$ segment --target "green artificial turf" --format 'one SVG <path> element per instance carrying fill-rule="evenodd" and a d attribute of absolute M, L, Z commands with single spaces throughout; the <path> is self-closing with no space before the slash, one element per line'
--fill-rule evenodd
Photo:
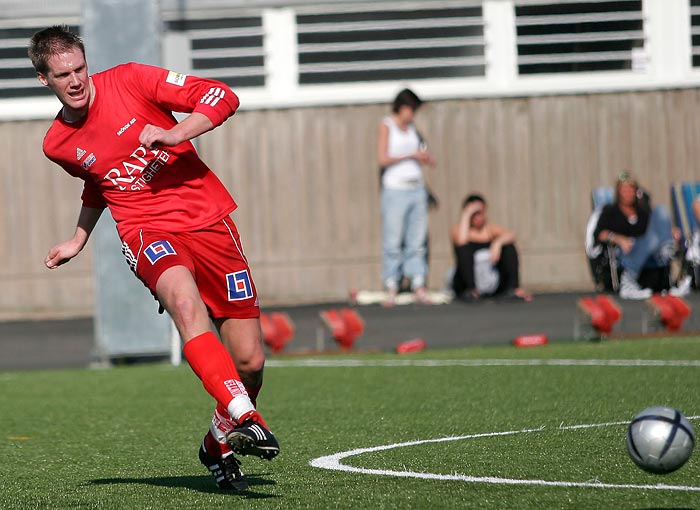
<path fill-rule="evenodd" d="M 294 509 L 299 508 L 457 508 L 502 509 L 697 508 L 700 492 L 645 489 L 530 485 L 529 480 L 645 486 L 663 484 L 700 489 L 700 454 L 696 451 L 684 467 L 668 475 L 652 475 L 638 469 L 628 457 L 625 446 L 625 423 L 641 410 L 655 404 L 675 407 L 690 417 L 700 415 L 700 338 L 685 338 L 556 343 L 540 348 L 487 347 L 428 351 L 405 356 L 386 354 L 270 358 L 259 408 L 282 444 L 282 454 L 272 462 L 245 458 L 243 466 L 252 486 L 246 495 L 222 493 L 196 457 L 199 444 L 208 427 L 214 404 L 190 369 L 155 363 L 110 369 L 0 372 L 0 508 L 97 508 L 101 509 L 198 508 Z M 349 456 L 341 463 L 382 474 L 337 471 L 310 466 L 312 459 L 348 451 L 413 441 L 417 443 Z M 694 362 L 684 366 L 620 366 L 619 360 L 684 360 Z M 407 477 L 406 472 L 425 474 L 428 478 Z M 436 476 L 475 478 L 439 480 Z M 578 359 L 590 365 L 569 364 Z M 696 430 L 700 420 L 690 419 Z M 599 425 L 578 429 L 573 425 Z"/>

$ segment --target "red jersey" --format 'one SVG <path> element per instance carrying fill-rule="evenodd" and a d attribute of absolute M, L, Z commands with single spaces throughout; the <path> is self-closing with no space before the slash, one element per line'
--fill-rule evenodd
<path fill-rule="evenodd" d="M 43 145 L 45 155 L 73 176 L 85 180 L 82 198 L 84 206 L 94 208 L 109 207 L 122 239 L 131 230 L 144 228 L 172 232 L 194 231 L 210 225 L 230 214 L 236 207 L 234 200 L 215 174 L 200 160 L 192 143 L 188 141 L 173 147 L 150 150 L 139 144 L 138 137 L 147 123 L 169 130 L 178 123 L 172 112 L 198 112 L 206 115 L 217 127 L 234 113 L 240 103 L 237 96 L 225 85 L 217 81 L 184 75 L 153 66 L 131 63 L 118 66 L 92 76 L 94 87 L 94 98 L 86 116 L 75 123 L 66 122 L 59 113 L 46 134 Z"/>

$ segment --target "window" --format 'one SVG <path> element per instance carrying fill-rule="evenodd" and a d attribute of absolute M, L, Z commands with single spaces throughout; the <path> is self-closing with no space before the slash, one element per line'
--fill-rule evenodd
<path fill-rule="evenodd" d="M 690 12 L 691 34 L 692 56 L 692 67 L 700 67 L 700 0 L 690 0 Z"/>
<path fill-rule="evenodd" d="M 422 2 L 400 8 L 383 5 L 379 7 L 337 7 L 333 10 L 313 11 L 300 9 L 296 17 L 300 84 L 344 83 L 389 80 L 462 77 L 485 75 L 484 42 L 484 31 L 481 7 L 425 7 L 428 3 Z"/>
<path fill-rule="evenodd" d="M 642 51 L 644 46 L 642 0 L 568 2 L 516 5 L 516 18 L 519 74 L 548 73 L 562 73 L 623 70 L 632 68 L 634 50 Z"/>
<path fill-rule="evenodd" d="M 258 16 L 191 19 L 176 19 L 168 22 L 166 30 L 176 32 L 186 32 L 190 42 L 191 62 L 192 73 L 202 77 L 216 79 L 236 88 L 264 86 L 265 82 L 262 17 Z"/>

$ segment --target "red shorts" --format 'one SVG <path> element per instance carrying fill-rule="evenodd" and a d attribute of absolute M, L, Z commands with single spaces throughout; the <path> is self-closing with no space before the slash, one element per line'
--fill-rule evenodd
<path fill-rule="evenodd" d="M 190 270 L 197 284 L 201 296 L 212 318 L 254 318 L 260 315 L 257 293 L 235 224 L 227 217 L 210 226 L 198 231 L 190 232 L 170 233 L 143 229 L 123 239 L 122 250 L 132 270 L 155 297 L 156 283 L 163 272 L 172 266 L 185 266 Z"/>

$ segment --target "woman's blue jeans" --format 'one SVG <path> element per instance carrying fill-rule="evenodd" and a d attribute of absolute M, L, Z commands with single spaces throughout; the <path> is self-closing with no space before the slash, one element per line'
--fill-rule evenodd
<path fill-rule="evenodd" d="M 383 221 L 383 281 L 386 288 L 393 290 L 398 288 L 400 278 L 404 276 L 410 279 L 414 289 L 425 285 L 425 280 L 427 271 L 426 262 L 426 247 L 428 224 L 428 216 L 427 193 L 424 187 L 415 189 L 403 190 L 390 189 L 382 188 L 381 199 L 381 209 Z"/>
<path fill-rule="evenodd" d="M 639 275 L 644 267 L 664 267 L 669 264 L 673 253 L 673 247 L 672 230 L 670 216 L 667 208 L 661 205 L 653 208 L 646 231 L 642 236 L 635 238 L 633 246 L 629 253 L 625 254 L 618 250 L 619 261 L 624 269 Z"/>

